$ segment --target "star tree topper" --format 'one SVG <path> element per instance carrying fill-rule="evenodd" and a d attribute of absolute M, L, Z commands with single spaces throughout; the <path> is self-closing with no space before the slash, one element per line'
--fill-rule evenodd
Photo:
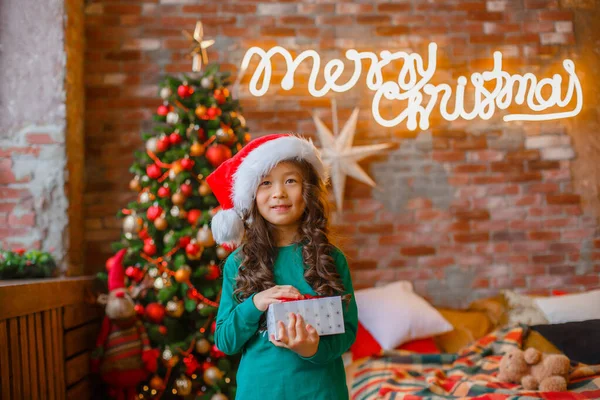
<path fill-rule="evenodd" d="M 208 64 L 208 58 L 206 49 L 214 44 L 215 41 L 212 39 L 204 40 L 203 25 L 201 21 L 197 21 L 193 35 L 186 31 L 182 31 L 185 36 L 191 41 L 190 55 L 193 60 L 192 70 L 195 72 L 200 72 L 203 64 Z"/>
<path fill-rule="evenodd" d="M 313 113 L 313 117 L 316 127 L 321 146 L 320 150 L 323 161 L 330 170 L 331 182 L 333 189 L 338 212 L 342 211 L 346 177 L 350 176 L 375 188 L 376 184 L 358 164 L 359 161 L 371 155 L 377 154 L 384 150 L 394 146 L 391 143 L 352 147 L 352 145 L 355 133 L 359 109 L 355 108 L 350 117 L 343 127 L 340 134 L 338 136 L 338 130 L 337 107 L 334 99 L 332 102 L 332 114 L 334 135 L 326 125 L 322 122 L 320 118 Z"/>

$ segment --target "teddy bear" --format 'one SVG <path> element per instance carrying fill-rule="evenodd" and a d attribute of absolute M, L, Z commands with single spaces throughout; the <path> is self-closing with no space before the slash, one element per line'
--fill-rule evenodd
<path fill-rule="evenodd" d="M 525 351 L 518 349 L 513 349 L 504 354 L 500 362 L 498 378 L 501 381 L 521 384 L 525 390 L 538 390 L 542 392 L 557 392 L 566 391 L 570 367 L 570 361 L 568 357 L 558 354 L 544 354 L 534 348 L 530 348 Z"/>
<path fill-rule="evenodd" d="M 109 385 L 109 395 L 118 400 L 131 400 L 135 398 L 136 385 L 145 380 L 149 374 L 156 371 L 158 351 L 150 348 L 149 340 L 142 322 L 136 316 L 133 300 L 125 287 L 124 281 L 123 260 L 126 251 L 124 248 L 108 261 L 110 267 L 108 281 L 109 291 L 108 295 L 101 295 L 97 301 L 101 304 L 105 304 L 105 317 L 96 344 L 96 349 L 93 354 L 91 362 L 92 372 L 100 372 L 103 381 Z"/>

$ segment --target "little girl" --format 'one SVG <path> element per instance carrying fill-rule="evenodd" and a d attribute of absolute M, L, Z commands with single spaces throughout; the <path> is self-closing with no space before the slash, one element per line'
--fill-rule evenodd
<path fill-rule="evenodd" d="M 215 343 L 220 350 L 227 354 L 243 353 L 237 376 L 237 400 L 271 399 L 284 400 L 342 400 L 348 398 L 342 355 L 355 341 L 358 319 L 351 278 L 345 256 L 329 242 L 327 217 L 325 213 L 325 191 L 326 173 L 318 152 L 311 142 L 293 135 L 277 134 L 254 139 L 206 179 L 222 208 L 212 220 L 213 235 L 218 243 L 241 245 L 225 262 L 222 291 L 216 324 Z M 320 337 L 314 327 L 307 325 L 299 314 L 291 314 L 289 324 L 279 323 L 279 341 L 266 335 L 265 312 L 270 304 L 281 302 L 282 298 L 303 299 L 306 294 L 321 296 L 341 295 L 348 299 L 343 302 L 345 333 Z"/>

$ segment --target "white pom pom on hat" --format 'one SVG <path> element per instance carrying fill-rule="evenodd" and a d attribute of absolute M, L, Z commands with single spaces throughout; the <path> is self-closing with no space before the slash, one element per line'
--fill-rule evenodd
<path fill-rule="evenodd" d="M 212 219 L 211 227 L 214 239 L 217 243 L 237 246 L 241 243 L 245 231 L 242 217 L 252 206 L 260 180 L 274 167 L 281 161 L 295 159 L 308 161 L 322 180 L 327 182 L 327 171 L 320 157 L 320 153 L 311 141 L 292 134 L 271 134 L 252 140 L 234 156 L 223 163 L 205 179 L 220 204 L 221 209 Z"/>

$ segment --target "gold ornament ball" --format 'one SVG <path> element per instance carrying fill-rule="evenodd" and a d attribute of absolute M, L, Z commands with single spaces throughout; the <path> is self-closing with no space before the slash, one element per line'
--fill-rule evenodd
<path fill-rule="evenodd" d="M 204 155 L 205 151 L 205 147 L 201 144 L 197 142 L 195 142 L 191 145 L 190 150 L 190 155 L 196 157 Z"/>
<path fill-rule="evenodd" d="M 210 351 L 211 347 L 211 346 L 210 342 L 206 339 L 202 338 L 196 342 L 196 352 L 200 354 L 206 354 Z"/>
<path fill-rule="evenodd" d="M 131 180 L 129 184 L 129 186 L 130 190 L 139 192 L 142 189 L 139 177 L 136 176 L 136 177 Z"/>
<path fill-rule="evenodd" d="M 152 389 L 157 390 L 161 390 L 164 386 L 164 382 L 162 378 L 157 375 L 156 375 L 150 380 L 149 384 Z"/>
<path fill-rule="evenodd" d="M 221 260 L 226 259 L 229 253 L 228 252 L 228 251 L 223 248 L 224 247 L 219 246 L 216 250 L 217 257 Z"/>
<path fill-rule="evenodd" d="M 202 245 L 204 247 L 212 247 L 215 243 L 215 241 L 213 237 L 212 232 L 208 226 L 209 225 L 204 225 L 203 228 L 199 229 L 199 230 L 196 237 L 198 243 Z"/>
<path fill-rule="evenodd" d="M 185 282 L 188 280 L 191 274 L 191 269 L 188 265 L 184 265 L 178 269 L 175 273 L 175 280 L 180 283 Z"/>
<path fill-rule="evenodd" d="M 190 394 L 192 390 L 192 383 L 190 379 L 186 376 L 182 375 L 177 379 L 176 378 L 175 387 L 177 390 L 177 394 L 181 396 L 186 396 Z"/>
<path fill-rule="evenodd" d="M 162 231 L 166 230 L 168 226 L 168 222 L 167 222 L 166 218 L 162 217 L 158 217 L 154 222 L 155 228 L 161 231 Z"/>
<path fill-rule="evenodd" d="M 223 373 L 221 370 L 214 366 L 208 368 L 204 371 L 203 378 L 206 383 L 210 385 L 214 385 L 223 377 Z"/>
<path fill-rule="evenodd" d="M 195 109 L 195 113 L 198 118 L 202 118 L 206 113 L 207 109 L 205 106 L 199 106 Z"/>
<path fill-rule="evenodd" d="M 199 194 L 202 196 L 206 196 L 211 193 L 211 191 L 210 186 L 205 182 L 207 181 L 202 181 L 202 182 L 199 187 Z"/>
<path fill-rule="evenodd" d="M 175 301 L 176 300 L 172 300 L 167 303 L 167 304 L 165 308 L 168 315 L 175 318 L 178 318 L 183 314 L 184 310 L 184 306 L 183 302 L 179 300 Z"/>
<path fill-rule="evenodd" d="M 233 141 L 233 131 L 229 128 L 221 128 L 216 131 L 216 137 L 218 142 L 220 143 L 227 144 Z"/>
<path fill-rule="evenodd" d="M 174 204 L 180 206 L 184 204 L 186 200 L 186 196 L 179 192 L 178 192 L 174 194 L 173 194 L 171 199 L 173 203 Z"/>
<path fill-rule="evenodd" d="M 228 400 L 228 397 L 221 393 L 217 393 L 211 397 L 211 400 Z"/>
<path fill-rule="evenodd" d="M 143 221 L 141 218 L 134 215 L 129 215 L 124 218 L 123 223 L 123 232 L 131 234 L 136 233 L 140 231 L 142 229 Z"/>

